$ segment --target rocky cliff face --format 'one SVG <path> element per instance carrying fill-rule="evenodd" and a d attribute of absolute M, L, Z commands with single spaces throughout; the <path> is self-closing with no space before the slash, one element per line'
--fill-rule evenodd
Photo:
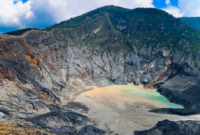
<path fill-rule="evenodd" d="M 85 125 L 89 120 L 89 118 L 71 111 L 67 106 L 77 94 L 90 89 L 94 86 L 100 87 L 115 84 L 121 84 L 134 83 L 135 85 L 142 84 L 149 88 L 157 87 L 159 92 L 165 96 L 171 101 L 182 105 L 189 109 L 195 109 L 199 108 L 199 99 L 200 93 L 198 89 L 199 85 L 199 72 L 200 66 L 199 61 L 200 53 L 198 43 L 194 44 L 193 40 L 198 40 L 193 31 L 189 28 L 178 21 L 171 22 L 171 28 L 165 27 L 160 21 L 158 27 L 156 22 L 147 23 L 142 21 L 146 18 L 142 17 L 136 19 L 129 16 L 122 18 L 117 17 L 115 18 L 108 12 L 100 15 L 82 26 L 73 28 L 63 27 L 53 27 L 50 31 L 38 30 L 31 30 L 19 36 L 15 36 L 4 34 L 0 34 L 0 90 L 1 88 L 0 111 L 10 117 L 21 118 L 31 122 L 45 129 L 49 129 L 49 132 L 59 134 L 58 131 L 68 132 L 72 134 Z M 80 134 L 85 130 L 94 129 L 94 127 L 86 127 L 80 130 Z M 176 31 L 174 36 L 171 30 Z M 100 134 L 105 132 L 99 130 Z M 137 25 L 130 25 L 135 22 Z M 146 29 L 151 26 L 150 30 Z M 141 22 L 142 26 L 138 26 Z M 142 36 L 146 33 L 147 36 Z M 74 128 L 68 128 L 73 126 Z"/>

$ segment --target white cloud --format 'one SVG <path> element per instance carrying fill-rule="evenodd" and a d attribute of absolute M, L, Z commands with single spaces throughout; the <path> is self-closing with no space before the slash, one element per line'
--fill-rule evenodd
<path fill-rule="evenodd" d="M 166 0 L 166 2 L 165 2 L 167 5 L 170 4 L 170 0 Z"/>
<path fill-rule="evenodd" d="M 30 0 L 31 2 L 31 6 L 33 11 L 49 12 L 55 19 L 57 23 L 58 22 L 77 16 L 94 9 L 107 5 L 115 5 L 127 8 L 131 8 L 132 9 L 138 7 L 154 7 L 152 3 L 153 3 L 153 0 L 127 0 L 126 2 L 123 0 L 41 0 Z"/>
<path fill-rule="evenodd" d="M 80 15 L 84 13 L 103 6 L 108 5 L 114 5 L 132 9 L 139 7 L 154 7 L 153 0 L 97 0 L 30 0 L 24 3 L 20 0 L 0 0 L 0 27 L 12 27 L 18 28 L 29 27 L 44 27 L 47 25 L 51 25 L 54 23 L 58 23 L 61 21 Z M 187 16 L 200 16 L 200 4 L 199 0 L 179 0 L 178 8 L 171 5 L 169 0 L 165 0 L 166 5 L 167 3 L 167 8 L 163 9 L 176 17 Z"/>
<path fill-rule="evenodd" d="M 23 21 L 30 19 L 32 17 L 33 13 L 31 10 L 30 2 L 27 2 L 23 4 L 21 1 L 11 0 L 0 0 L 0 25 L 9 26 L 13 26 L 24 27 L 24 25 L 25 25 Z M 15 5 L 14 2 L 17 2 Z"/>
<path fill-rule="evenodd" d="M 170 14 L 171 14 L 175 17 L 182 17 L 183 16 L 185 12 L 180 12 L 182 11 L 178 8 L 170 5 L 171 6 L 166 7 L 168 8 L 161 9 L 169 13 Z"/>
<path fill-rule="evenodd" d="M 172 14 L 176 17 L 180 17 L 184 16 L 191 17 L 195 17 L 200 16 L 200 4 L 199 0 L 178 0 L 178 7 L 173 7 L 175 6 L 170 5 L 170 0 L 166 0 L 166 4 L 169 6 L 166 8 L 162 10 L 164 10 L 171 14 Z"/>
<path fill-rule="evenodd" d="M 13 27 L 17 28 L 32 27 L 44 27 L 47 25 L 51 25 L 54 23 L 58 23 L 61 21 L 66 20 L 84 13 L 106 5 L 114 5 L 132 9 L 134 8 L 141 7 L 154 7 L 152 3 L 153 3 L 153 0 L 125 0 L 127 1 L 121 0 L 29 0 L 25 3 L 22 2 L 22 0 L 0 0 L 0 26 L 3 27 Z"/>
<path fill-rule="evenodd" d="M 200 1 L 198 0 L 179 0 L 178 3 L 178 7 L 179 7 L 181 12 L 185 12 L 184 16 L 194 17 L 196 16 L 200 16 L 200 10 L 199 12 L 200 8 Z"/>
<path fill-rule="evenodd" d="M 0 0 L 0 26 L 11 27 L 16 27 L 20 28 L 27 27 L 40 27 L 42 23 L 42 27 L 46 25 L 50 25 L 56 22 L 57 23 L 61 21 L 69 19 L 69 18 L 77 16 L 94 9 L 107 5 L 115 5 L 127 8 L 146 7 L 154 7 L 152 3 L 153 3 L 153 0 L 126 0 L 126 2 L 123 0 L 30 0 L 25 3 L 24 3 L 20 0 Z"/>

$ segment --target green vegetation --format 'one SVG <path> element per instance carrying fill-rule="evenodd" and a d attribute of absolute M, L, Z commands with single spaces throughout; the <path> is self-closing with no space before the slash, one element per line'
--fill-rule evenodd
<path fill-rule="evenodd" d="M 137 45 L 135 45 L 139 48 L 140 48 L 145 44 L 153 43 L 156 44 L 159 42 L 163 42 L 167 43 L 167 42 L 170 38 L 175 36 L 179 36 L 182 31 L 176 31 L 173 26 L 175 25 L 178 26 L 182 23 L 180 19 L 177 19 L 175 18 L 171 15 L 161 10 L 152 8 L 145 8 L 147 9 L 141 8 L 137 8 L 126 13 L 123 18 L 126 22 L 126 24 L 125 25 L 129 28 L 124 30 L 123 31 L 124 34 L 129 34 L 131 39 L 134 40 L 139 39 L 140 41 L 141 42 Z M 123 23 L 120 25 L 124 25 Z M 118 25 L 120 24 L 115 24 Z"/>
<path fill-rule="evenodd" d="M 18 36 L 23 34 L 24 33 L 33 29 L 36 30 L 40 30 L 37 28 L 26 28 L 24 29 L 17 30 L 15 31 L 11 31 L 4 34 L 6 34 Z"/>
<path fill-rule="evenodd" d="M 179 48 L 189 45 L 195 59 L 200 48 L 200 31 L 194 28 L 182 21 L 184 19 L 175 18 L 171 15 L 166 12 L 159 9 L 151 8 L 138 8 L 132 10 L 120 7 L 114 6 L 105 6 L 86 13 L 82 15 L 54 25 L 49 27 L 42 30 L 48 31 L 57 28 L 54 32 L 54 36 L 59 38 L 60 36 L 63 40 L 65 39 L 69 39 L 78 44 L 81 43 L 87 44 L 94 48 L 98 47 L 108 52 L 117 53 L 122 50 L 128 52 L 132 49 L 132 45 L 134 45 L 139 49 L 145 45 L 152 46 L 152 49 L 156 49 L 158 47 L 168 47 L 173 51 L 177 50 L 177 44 L 179 44 Z M 31 29 L 28 29 L 21 30 L 7 33 L 19 35 Z M 178 50 L 188 54 L 190 54 L 190 50 L 182 49 Z M 61 28 L 68 28 L 66 29 L 59 29 Z"/>
<path fill-rule="evenodd" d="M 117 52 L 121 49 L 131 49 L 131 46 L 134 45 L 139 49 L 143 47 L 146 43 L 149 47 L 149 44 L 151 44 L 154 50 L 159 43 L 161 48 L 162 47 L 166 46 L 173 49 L 175 51 L 176 46 L 180 40 L 185 39 L 189 44 L 194 57 L 196 56 L 200 47 L 196 42 L 200 42 L 200 31 L 195 29 L 179 19 L 174 17 L 166 12 L 159 9 L 151 8 L 138 8 L 132 10 L 114 6 L 105 6 L 71 19 L 49 27 L 48 27 L 43 30 L 50 30 L 54 28 L 63 28 L 61 27 L 69 28 L 73 28 L 75 32 L 73 36 L 68 35 L 71 39 L 75 39 L 75 35 L 79 37 L 79 40 L 84 34 L 87 38 L 87 43 L 92 44 L 93 48 L 97 46 L 102 47 L 109 52 Z M 102 26 L 100 34 L 93 34 L 90 36 L 91 32 Z M 185 42 L 181 44 L 184 46 L 187 43 Z M 188 54 L 187 50 L 183 50 L 184 52 Z M 114 40 L 115 37 L 118 40 Z M 99 43 L 96 41 L 101 41 Z"/>
<path fill-rule="evenodd" d="M 116 18 L 118 16 L 122 15 L 128 11 L 130 11 L 130 9 L 122 8 L 123 7 L 111 6 L 106 6 L 104 7 L 98 8 L 92 11 L 86 13 L 80 16 L 72 18 L 66 21 L 62 21 L 61 23 L 55 24 L 53 26 L 47 27 L 43 30 L 51 30 L 53 28 L 63 28 L 61 27 L 75 28 L 83 26 L 93 21 L 94 19 L 99 17 L 105 14 L 106 13 L 108 13 L 111 18 Z"/>
<path fill-rule="evenodd" d="M 200 17 L 181 17 L 180 19 L 188 24 L 193 27 L 200 30 Z"/>

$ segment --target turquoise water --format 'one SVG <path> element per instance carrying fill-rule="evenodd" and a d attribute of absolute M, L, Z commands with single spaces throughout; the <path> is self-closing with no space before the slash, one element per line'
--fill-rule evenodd
<path fill-rule="evenodd" d="M 134 99 L 134 98 L 140 101 L 144 101 L 146 102 L 158 104 L 163 107 L 170 108 L 183 108 L 183 106 L 169 102 L 169 100 L 165 97 L 161 95 L 160 94 L 160 93 L 155 90 L 151 90 L 143 89 L 137 87 L 131 84 L 127 84 L 129 85 L 114 85 L 106 87 L 105 88 L 107 89 L 101 92 L 108 93 L 106 94 L 111 93 L 108 95 L 111 95 L 113 93 L 120 93 L 117 95 L 124 94 L 122 95 L 127 95 L 127 98 L 130 97 Z"/>
<path fill-rule="evenodd" d="M 125 93 L 129 95 L 133 95 L 131 96 L 135 97 L 149 101 L 152 101 L 157 103 L 163 105 L 163 107 L 176 108 L 183 108 L 183 106 L 169 102 L 169 100 L 165 97 L 161 95 L 160 94 L 160 93 L 155 90 L 131 90 L 133 91 L 128 90 L 124 89 L 126 90 L 122 90 L 124 94 Z"/>

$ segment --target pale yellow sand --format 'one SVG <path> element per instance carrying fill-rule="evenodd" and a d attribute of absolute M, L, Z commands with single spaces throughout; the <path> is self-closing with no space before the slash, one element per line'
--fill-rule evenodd
<path fill-rule="evenodd" d="M 147 111 L 151 109 L 165 107 L 166 105 L 160 103 L 156 103 L 154 100 L 150 101 L 151 100 L 145 100 L 146 97 L 152 99 L 147 96 L 149 95 L 157 97 L 156 90 L 147 90 L 139 88 L 130 84 L 128 85 L 116 85 L 105 87 L 100 88 L 96 88 L 93 90 L 85 92 L 76 97 L 76 102 L 80 102 L 86 105 L 90 110 L 88 111 L 90 112 L 83 114 L 87 116 L 92 120 L 87 124 L 93 124 L 99 128 L 106 130 L 108 134 L 112 134 L 108 131 L 114 131 L 114 133 L 118 133 L 120 135 L 133 135 L 134 130 L 143 130 L 151 128 L 160 121 L 167 119 L 175 121 L 182 120 L 194 120 L 200 117 L 199 115 L 186 117 L 182 116 L 171 115 L 151 113 Z M 143 97 L 140 95 L 144 93 L 145 97 Z M 136 92 L 133 94 L 133 90 Z M 146 92 L 149 93 L 145 95 Z M 137 96 L 138 93 L 138 98 Z"/>

